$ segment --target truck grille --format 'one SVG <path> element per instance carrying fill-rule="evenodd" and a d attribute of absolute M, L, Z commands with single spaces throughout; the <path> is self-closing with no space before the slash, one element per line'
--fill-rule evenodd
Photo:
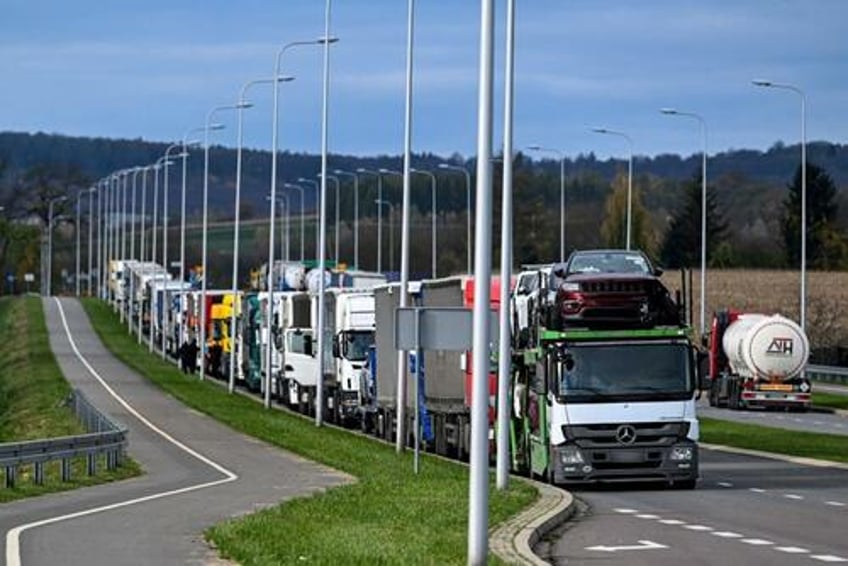
<path fill-rule="evenodd" d="M 601 449 L 628 446 L 636 448 L 649 447 L 663 447 L 672 445 L 680 439 L 685 437 L 688 431 L 688 423 L 675 422 L 671 423 L 661 422 L 650 422 L 648 423 L 626 423 L 579 425 L 563 425 L 563 432 L 567 440 L 576 444 L 582 449 Z M 635 434 L 633 441 L 625 443 L 619 440 L 621 426 L 630 426 Z"/>

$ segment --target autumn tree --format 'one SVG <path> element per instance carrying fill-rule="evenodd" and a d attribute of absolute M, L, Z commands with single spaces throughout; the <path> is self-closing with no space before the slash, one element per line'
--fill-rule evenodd
<path fill-rule="evenodd" d="M 627 211 L 628 189 L 628 176 L 620 171 L 612 181 L 612 191 L 605 201 L 604 208 L 604 217 L 601 227 L 601 234 L 604 244 L 611 248 L 625 248 L 627 237 Z M 653 251 L 655 246 L 655 240 L 649 216 L 640 198 L 640 192 L 637 186 L 633 186 L 631 197 L 631 249 L 640 249 L 650 255 Z"/>

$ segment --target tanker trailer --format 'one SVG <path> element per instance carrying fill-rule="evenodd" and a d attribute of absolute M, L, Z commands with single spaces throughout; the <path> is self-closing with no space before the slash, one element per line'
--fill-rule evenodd
<path fill-rule="evenodd" d="M 724 310 L 714 314 L 710 337 L 709 367 L 710 381 L 709 402 L 711 406 L 726 406 L 732 409 L 742 409 L 752 407 L 771 407 L 793 410 L 804 411 L 810 408 L 811 386 L 803 373 L 809 358 L 809 341 L 804 331 L 793 321 L 777 314 L 771 315 L 744 313 L 732 310 Z"/>

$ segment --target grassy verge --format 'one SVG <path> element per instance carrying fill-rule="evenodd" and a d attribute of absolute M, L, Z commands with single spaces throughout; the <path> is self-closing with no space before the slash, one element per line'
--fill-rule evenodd
<path fill-rule="evenodd" d="M 189 378 L 140 347 L 126 334 L 109 308 L 96 300 L 85 300 L 85 308 L 102 342 L 121 360 L 189 406 L 207 414 L 240 431 L 357 477 L 358 482 L 307 498 L 298 499 L 210 528 L 206 535 L 225 556 L 246 564 L 310 563 L 315 564 L 385 564 L 389 563 L 464 564 L 466 554 L 468 470 L 460 465 L 423 455 L 421 475 L 412 476 L 412 454 L 396 455 L 392 447 L 355 434 L 328 428 L 317 429 L 311 422 L 279 411 L 266 411 L 257 402 L 239 395 L 229 395 L 218 385 Z M 531 486 L 515 481 L 506 493 L 490 490 L 490 526 L 498 524 L 536 499 L 537 493 Z"/>
<path fill-rule="evenodd" d="M 701 438 L 702 442 L 777 453 L 782 454 L 848 463 L 848 436 L 825 434 L 797 431 L 712 419 L 700 417 Z"/>
<path fill-rule="evenodd" d="M 12 442 L 85 433 L 84 429 L 64 403 L 71 389 L 63 377 L 50 348 L 40 298 L 10 298 L 0 298 L 0 365 L 3 369 L 0 373 L 0 442 Z M 122 479 L 140 474 L 140 470 L 135 462 L 125 459 L 126 465 L 112 472 L 106 471 L 104 463 L 100 462 L 98 475 L 91 477 L 86 476 L 84 460 L 80 458 L 72 462 L 72 481 L 67 483 L 60 482 L 59 462 L 45 465 L 45 480 L 43 485 L 34 485 L 31 480 L 32 469 L 28 466 L 18 468 L 16 487 L 12 489 L 0 488 L 0 503 L 37 495 Z"/>
<path fill-rule="evenodd" d="M 814 391 L 812 395 L 812 405 L 819 407 L 826 407 L 836 409 L 848 409 L 848 395 L 842 395 L 824 392 L 816 392 Z"/>

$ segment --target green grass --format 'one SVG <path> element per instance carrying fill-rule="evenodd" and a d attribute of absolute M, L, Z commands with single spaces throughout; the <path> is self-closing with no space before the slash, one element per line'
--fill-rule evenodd
<path fill-rule="evenodd" d="M 50 348 L 40 299 L 32 297 L 22 298 L 0 298 L 0 365 L 3 369 L 0 373 L 0 442 L 13 442 L 79 434 L 86 432 L 72 412 L 64 403 L 72 389 L 63 377 Z M 123 466 L 114 471 L 107 471 L 103 461 L 99 463 L 97 476 L 86 476 L 84 459 L 79 458 L 72 461 L 72 482 L 61 482 L 58 462 L 45 465 L 45 482 L 41 485 L 32 484 L 32 466 L 22 466 L 17 469 L 16 488 L 8 489 L 0 482 L 0 503 L 33 496 L 132 477 L 142 472 L 137 464 L 126 457 Z"/>
<path fill-rule="evenodd" d="M 700 417 L 701 442 L 718 444 L 777 453 L 786 455 L 804 457 L 848 463 L 848 436 L 796 431 L 706 418 Z"/>
<path fill-rule="evenodd" d="M 235 429 L 354 476 L 357 482 L 313 496 L 290 501 L 242 518 L 231 520 L 210 528 L 206 534 L 224 556 L 245 564 L 285 564 L 306 562 L 312 564 L 464 564 L 466 559 L 468 475 L 466 467 L 423 454 L 420 476 L 412 475 L 412 454 L 396 455 L 393 447 L 347 431 L 315 427 L 311 421 L 278 411 L 268 411 L 253 400 L 240 395 L 229 395 L 219 385 L 184 376 L 172 366 L 151 355 L 126 334 L 109 308 L 96 300 L 84 300 L 84 306 L 100 338 L 117 357 L 187 405 L 212 416 Z M 496 525 L 534 501 L 538 495 L 535 489 L 522 482 L 513 482 L 508 492 L 490 491 L 490 527 Z"/>
<path fill-rule="evenodd" d="M 814 391 L 812 395 L 812 405 L 819 407 L 824 407 L 836 409 L 848 409 L 848 395 L 842 395 L 824 392 L 818 392 Z"/>

